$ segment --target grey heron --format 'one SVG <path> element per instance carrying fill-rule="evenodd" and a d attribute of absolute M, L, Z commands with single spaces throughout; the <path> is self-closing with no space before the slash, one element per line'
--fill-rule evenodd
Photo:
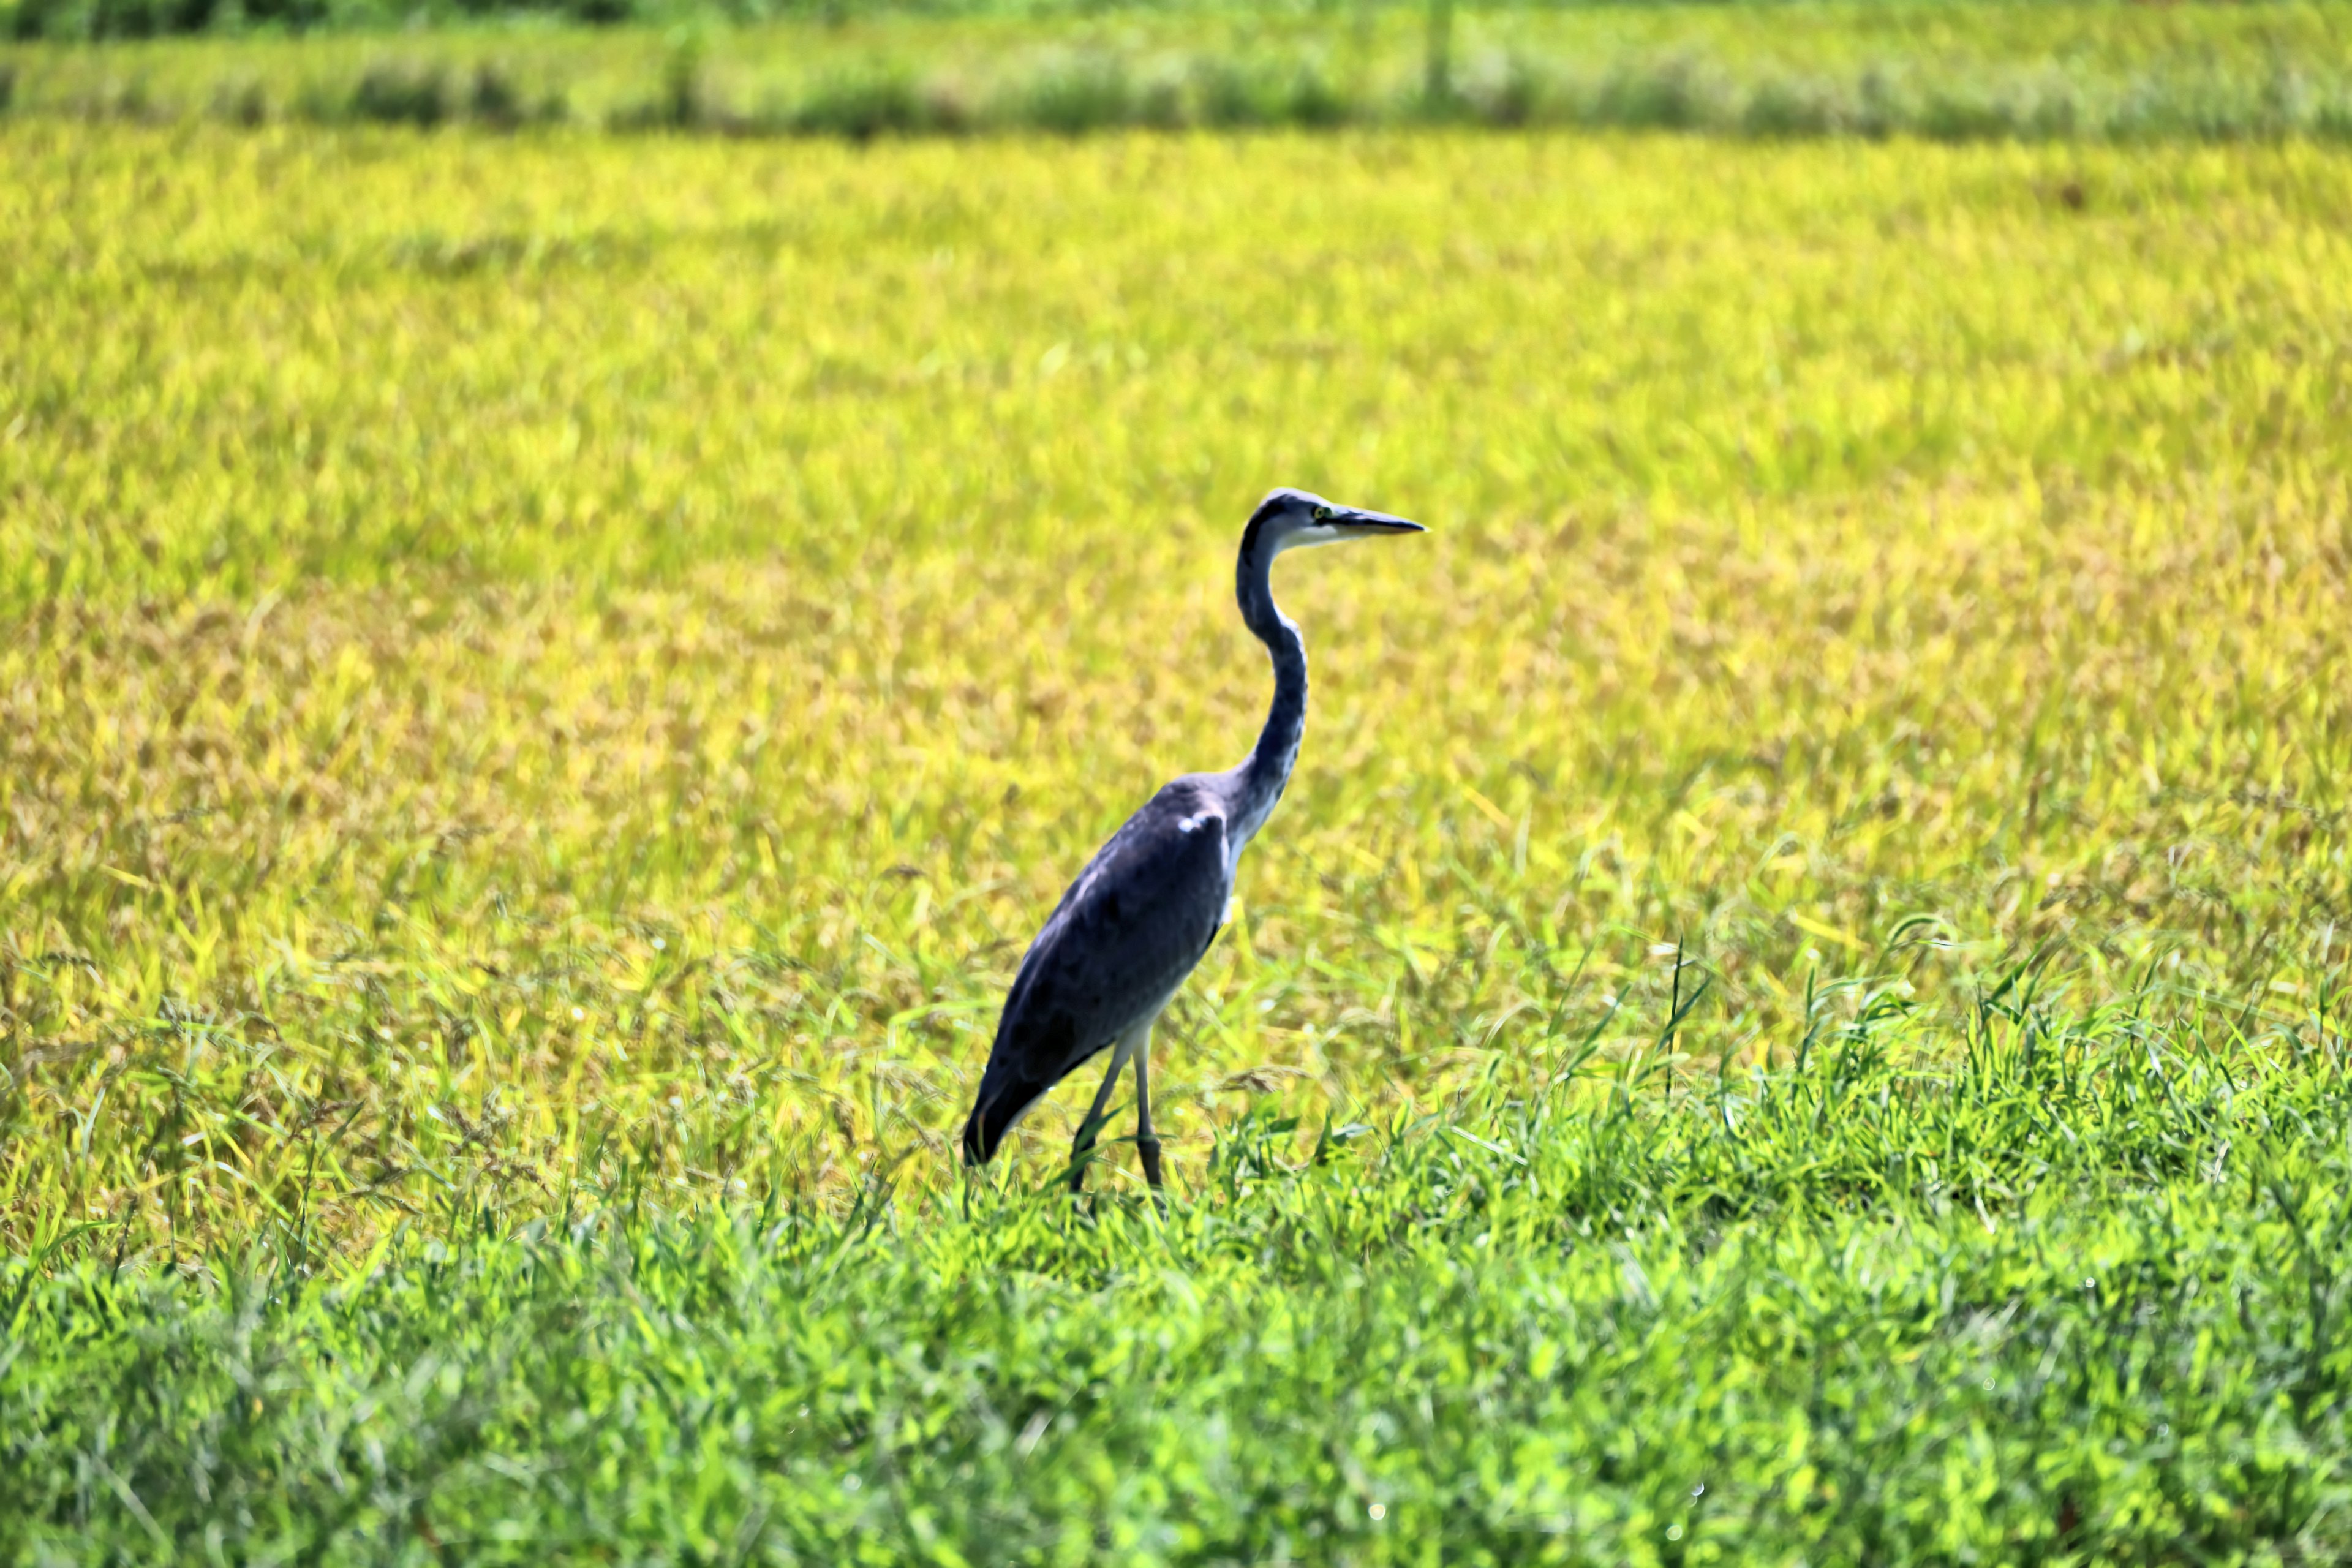
<path fill-rule="evenodd" d="M 1418 524 L 1388 514 L 1341 506 L 1299 489 L 1277 489 L 1258 504 L 1244 529 L 1236 567 L 1236 593 L 1243 621 L 1270 651 L 1275 690 L 1267 717 L 1251 755 L 1232 770 L 1184 775 L 1165 785 L 1102 847 L 1066 890 L 1029 948 L 1008 994 L 962 1143 L 968 1164 L 985 1164 L 1010 1129 L 1050 1088 L 1106 1049 L 1111 1064 L 1072 1148 L 1072 1190 L 1083 1187 L 1086 1159 L 1120 1073 L 1132 1062 L 1137 1099 L 1137 1144 L 1147 1178 L 1156 1190 L 1163 1185 L 1159 1145 L 1150 1118 L 1148 1063 L 1153 1023 L 1217 935 L 1227 910 L 1241 853 L 1268 818 L 1286 784 L 1300 750 L 1307 703 L 1307 663 L 1298 628 L 1276 606 L 1268 579 L 1274 559 L 1291 548 L 1424 531 Z"/>

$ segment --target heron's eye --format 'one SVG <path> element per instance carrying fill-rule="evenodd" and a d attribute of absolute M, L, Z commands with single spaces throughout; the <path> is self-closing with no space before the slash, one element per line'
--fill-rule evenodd
<path fill-rule="evenodd" d="M 1313 515 L 1314 521 L 1320 522 L 1328 521 L 1333 514 L 1330 507 L 1327 505 L 1318 505 L 1314 509 Z"/>

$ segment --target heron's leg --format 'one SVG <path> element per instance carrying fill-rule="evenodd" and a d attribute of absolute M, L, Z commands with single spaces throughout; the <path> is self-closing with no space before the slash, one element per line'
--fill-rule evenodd
<path fill-rule="evenodd" d="M 1134 1036 L 1132 1032 L 1114 1043 L 1111 1064 L 1074 1141 L 1071 1157 L 1071 1189 L 1075 1194 L 1083 1190 L 1087 1156 L 1093 1148 L 1096 1133 L 1104 1116 L 1106 1108 L 1134 1045 Z"/>
<path fill-rule="evenodd" d="M 1156 1020 L 1148 1020 L 1141 1026 L 1133 1058 L 1138 1104 L 1137 1144 L 1147 1179 L 1157 1194 L 1163 1187 L 1160 1142 L 1155 1135 L 1150 1114 L 1148 1067 L 1152 1026 Z"/>

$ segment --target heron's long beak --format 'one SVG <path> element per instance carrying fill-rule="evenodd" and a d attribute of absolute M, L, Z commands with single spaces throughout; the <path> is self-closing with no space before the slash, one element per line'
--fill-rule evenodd
<path fill-rule="evenodd" d="M 1423 525 L 1389 514 L 1350 508 L 1337 509 L 1327 523 L 1343 537 L 1367 537 L 1426 531 Z"/>

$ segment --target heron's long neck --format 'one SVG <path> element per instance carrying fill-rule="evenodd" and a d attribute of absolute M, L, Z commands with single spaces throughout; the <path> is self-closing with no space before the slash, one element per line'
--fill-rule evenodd
<path fill-rule="evenodd" d="M 1240 785 L 1235 844 L 1245 843 L 1264 824 L 1282 793 L 1295 764 L 1303 735 L 1307 690 L 1306 653 L 1297 628 L 1276 606 L 1270 592 L 1269 573 L 1273 556 L 1254 531 L 1244 543 L 1236 571 L 1237 597 L 1245 625 L 1267 646 L 1273 665 L 1275 690 L 1267 718 L 1250 757 L 1236 770 Z"/>

